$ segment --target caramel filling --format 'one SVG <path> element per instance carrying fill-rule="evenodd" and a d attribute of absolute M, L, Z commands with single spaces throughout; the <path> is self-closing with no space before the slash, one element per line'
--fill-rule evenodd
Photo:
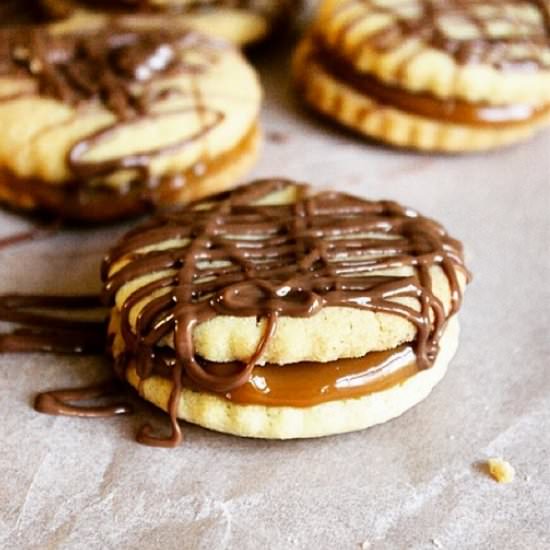
<path fill-rule="evenodd" d="M 271 406 L 309 407 L 326 402 L 360 397 L 384 390 L 401 383 L 419 371 L 414 351 L 411 346 L 405 345 L 388 351 L 372 352 L 360 358 L 342 359 L 326 363 L 304 362 L 282 366 L 269 364 L 255 367 L 246 383 L 228 392 L 215 394 L 237 404 L 243 404 Z M 242 370 L 242 365 L 237 363 L 208 363 L 203 366 L 209 374 L 220 376 L 230 376 Z M 164 377 L 170 378 L 173 367 L 169 367 L 170 361 L 166 361 L 164 365 L 155 367 L 155 372 Z M 183 386 L 196 391 L 205 390 L 183 375 Z"/>
<path fill-rule="evenodd" d="M 493 105 L 482 103 L 471 103 L 457 99 L 441 100 L 429 94 L 413 93 L 381 82 L 372 76 L 358 72 L 346 59 L 332 52 L 318 40 L 316 50 L 312 55 L 313 61 L 321 66 L 332 75 L 361 93 L 370 97 L 382 106 L 394 107 L 402 111 L 427 118 L 457 124 L 488 127 L 503 126 L 532 122 L 550 113 L 550 104 L 538 105 L 525 104 Z"/>
<path fill-rule="evenodd" d="M 0 169 L 0 200 L 25 208 L 38 208 L 70 220 L 93 222 L 115 221 L 121 218 L 140 215 L 156 207 L 165 207 L 182 200 L 182 194 L 189 200 L 195 200 L 209 193 L 208 189 L 200 190 L 202 182 L 206 179 L 220 174 L 253 148 L 259 132 L 256 124 L 234 148 L 211 159 L 200 161 L 186 171 L 174 176 L 161 178 L 153 187 L 141 181 L 122 190 L 99 185 L 92 186 L 80 181 L 68 182 L 62 185 L 54 185 L 38 178 L 22 178 L 5 169 Z M 188 189 L 187 193 L 182 192 L 184 188 Z"/>

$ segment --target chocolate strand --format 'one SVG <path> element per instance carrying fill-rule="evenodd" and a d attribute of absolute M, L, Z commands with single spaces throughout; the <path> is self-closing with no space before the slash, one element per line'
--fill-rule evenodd
<path fill-rule="evenodd" d="M 136 437 L 136 439 L 139 443 L 155 447 L 173 448 L 181 444 L 183 438 L 182 431 L 177 419 L 177 412 L 182 383 L 181 378 L 182 371 L 181 364 L 176 364 L 173 369 L 173 386 L 169 397 L 168 410 L 170 420 L 171 434 L 166 438 L 152 434 L 153 430 L 152 426 L 148 423 L 141 427 Z"/>
<path fill-rule="evenodd" d="M 0 320 L 24 326 L 6 334 L 0 334 L 0 353 L 18 353 L 41 352 L 79 354 L 96 354 L 103 353 L 105 349 L 105 321 L 95 321 L 77 320 L 36 311 L 83 310 L 98 309 L 102 306 L 98 295 L 65 296 L 43 295 L 27 295 L 9 294 L 0 296 Z"/>
<path fill-rule="evenodd" d="M 91 385 L 83 388 L 76 388 L 50 391 L 38 394 L 35 400 L 34 405 L 35 410 L 42 413 L 51 415 L 93 418 L 102 418 L 133 413 L 133 407 L 127 403 L 121 402 L 108 405 L 92 406 L 74 405 L 73 402 L 103 399 L 121 391 L 119 384 L 114 379 L 103 383 Z"/>
<path fill-rule="evenodd" d="M 103 354 L 105 349 L 105 321 L 99 322 L 80 320 L 43 313 L 36 313 L 32 311 L 77 311 L 103 308 L 99 295 L 80 295 L 76 296 L 8 294 L 0 296 L 0 321 L 24 325 L 8 334 L 0 334 L 0 353 L 26 353 L 35 352 L 85 354 Z M 86 387 L 49 391 L 38 394 L 33 407 L 39 412 L 54 415 L 89 417 L 106 417 L 133 412 L 131 406 L 123 402 L 99 406 L 76 406 L 72 402 L 102 399 L 120 391 L 118 382 L 111 380 L 98 384 L 94 384 Z"/>

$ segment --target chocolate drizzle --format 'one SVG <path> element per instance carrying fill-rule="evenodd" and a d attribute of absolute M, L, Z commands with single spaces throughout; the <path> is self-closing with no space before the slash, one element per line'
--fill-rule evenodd
<path fill-rule="evenodd" d="M 92 321 L 74 318 L 67 312 L 104 310 L 98 295 L 61 296 L 47 295 L 13 295 L 0 295 L 0 321 L 22 326 L 9 333 L 0 335 L 0 353 L 24 353 L 37 352 L 79 354 L 103 354 L 106 348 L 105 321 Z M 72 402 L 86 401 L 105 398 L 121 392 L 120 384 L 115 379 L 98 384 L 94 384 L 83 388 L 48 391 L 37 395 L 34 406 L 37 411 L 48 414 L 57 415 L 87 417 L 104 417 L 130 413 L 132 407 L 122 402 L 108 405 L 92 406 L 76 405 Z M 64 311 L 64 315 L 59 314 Z"/>
<path fill-rule="evenodd" d="M 417 329 L 415 348 L 417 368 L 429 368 L 438 353 L 439 340 L 448 318 L 458 310 L 462 298 L 458 272 L 468 278 L 459 242 L 451 238 L 439 224 L 390 201 L 371 202 L 339 193 L 328 192 L 299 198 L 295 203 L 282 205 L 256 205 L 257 201 L 275 192 L 287 190 L 296 185 L 286 180 L 266 180 L 257 182 L 211 200 L 197 203 L 180 212 L 163 216 L 130 233 L 104 261 L 105 298 L 111 305 L 120 288 L 141 276 L 158 274 L 155 280 L 133 291 L 120 308 L 120 329 L 126 349 L 120 373 L 133 363 L 141 380 L 166 369 L 163 349 L 165 339 L 173 335 L 175 358 L 169 363 L 173 385 L 169 406 L 173 431 L 168 441 L 151 438 L 147 428 L 144 441 L 150 444 L 175 444 L 181 439 L 181 433 L 176 420 L 183 375 L 204 390 L 215 392 L 229 392 L 244 385 L 276 330 L 278 316 L 311 317 L 325 307 L 342 306 L 395 315 L 410 321 Z M 195 326 L 219 315 L 266 318 L 264 333 L 253 356 L 235 372 L 221 375 L 210 372 L 195 354 L 192 336 Z M 432 291 L 430 269 L 439 265 L 450 283 L 451 303 L 448 312 Z M 414 274 L 402 276 L 379 272 L 403 267 L 414 268 Z M 130 313 L 144 298 L 153 298 L 140 308 L 135 325 L 130 322 Z M 420 311 L 394 300 L 412 297 L 420 302 Z M 121 259 L 130 260 L 122 267 L 113 269 Z M 169 241 L 174 243 L 168 248 L 158 246 Z M 305 189 L 297 185 L 297 193 L 304 195 Z"/>
<path fill-rule="evenodd" d="M 10 102 L 29 95 L 49 97 L 77 107 L 76 116 L 84 107 L 101 104 L 115 116 L 114 122 L 75 142 L 67 155 L 67 165 L 74 177 L 63 186 L 64 190 L 88 188 L 91 180 L 95 183 L 92 189 L 109 193 L 113 201 L 123 201 L 125 195 L 131 195 L 130 206 L 124 205 L 123 212 L 143 211 L 145 204 L 152 205 L 157 198 L 154 189 L 160 185 L 167 189 L 169 178 L 181 179 L 181 174 L 158 177 L 151 172 L 151 162 L 164 155 L 170 155 L 202 140 L 224 120 L 225 114 L 206 105 L 195 80 L 218 64 L 219 51 L 226 45 L 189 30 L 135 29 L 114 18 L 102 31 L 54 34 L 45 27 L 26 27 L 16 30 L 0 30 L 0 76 L 31 80 L 35 87 L 0 98 L 0 102 Z M 198 114 L 202 124 L 196 131 L 174 142 L 104 160 L 90 160 L 90 153 L 106 140 L 115 138 L 118 133 L 165 116 L 187 116 Z M 55 199 L 43 201 L 32 182 L 21 181 L 42 205 L 58 210 Z M 173 77 L 189 75 L 193 92 L 174 86 Z M 166 101 L 179 96 L 188 100 L 184 107 L 166 111 Z M 126 183 L 112 187 L 106 180 L 119 173 L 125 173 Z M 81 193 L 72 193 L 71 200 L 86 200 L 86 207 L 94 202 Z"/>
<path fill-rule="evenodd" d="M 38 394 L 35 400 L 34 407 L 36 411 L 46 414 L 60 416 L 70 416 L 94 418 L 99 418 L 116 416 L 133 412 L 132 406 L 124 402 L 107 405 L 86 406 L 72 404 L 75 402 L 103 399 L 117 393 L 121 392 L 118 381 L 111 380 L 103 383 L 96 384 L 83 388 L 56 390 Z"/>
<path fill-rule="evenodd" d="M 0 75 L 31 77 L 37 84 L 36 93 L 74 105 L 92 101 L 99 101 L 122 121 L 150 114 L 152 105 L 165 97 L 167 91 L 154 92 L 148 84 L 158 76 L 168 77 L 180 74 L 199 74 L 207 70 L 215 60 L 215 51 L 220 48 L 220 44 L 190 30 L 134 29 L 117 24 L 116 17 L 108 28 L 91 32 L 53 34 L 47 27 L 31 26 L 15 30 L 9 29 L 0 30 Z M 202 54 L 200 62 L 187 60 L 190 54 Z"/>
<path fill-rule="evenodd" d="M 407 40 L 418 40 L 420 45 L 402 60 L 400 71 L 403 72 L 425 45 L 449 53 L 459 64 L 481 63 L 491 65 L 499 69 L 517 69 L 532 70 L 550 68 L 550 64 L 547 60 L 550 47 L 550 6 L 546 0 L 522 0 L 511 2 L 500 0 L 407 0 L 403 2 L 382 4 L 371 0 L 346 0 L 335 9 L 334 17 L 345 11 L 350 14 L 334 42 L 342 48 L 350 32 L 363 23 L 365 19 L 378 16 L 388 16 L 393 19 L 391 23 L 359 43 L 356 50 L 357 58 L 367 44 L 380 52 L 400 47 Z M 442 24 L 446 21 L 450 24 L 459 25 L 468 28 L 468 36 L 464 38 L 455 38 L 449 35 Z M 491 25 L 510 25 L 512 31 L 504 36 L 499 29 L 498 35 L 492 35 L 490 31 Z M 365 10 L 353 11 L 354 7 L 365 6 Z M 517 55 L 518 47 L 522 48 L 523 54 Z M 469 35 L 472 28 L 476 36 Z M 520 9 L 526 10 L 521 15 Z"/>
<path fill-rule="evenodd" d="M 97 295 L 66 296 L 26 295 L 13 294 L 0 296 L 0 321 L 22 326 L 0 336 L 0 353 L 33 352 L 43 352 L 77 354 L 90 354 L 103 353 L 105 349 L 105 322 L 77 319 L 52 313 L 61 311 L 85 311 L 101 309 L 102 305 Z"/>

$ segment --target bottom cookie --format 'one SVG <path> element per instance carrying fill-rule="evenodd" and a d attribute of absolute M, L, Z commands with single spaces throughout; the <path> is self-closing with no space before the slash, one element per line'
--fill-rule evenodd
<path fill-rule="evenodd" d="M 494 123 L 460 123 L 446 118 L 444 104 L 433 106 L 434 99 L 412 100 L 413 95 L 383 85 L 366 77 L 354 75 L 353 80 L 345 80 L 336 73 L 342 70 L 342 64 L 337 60 L 328 65 L 322 54 L 318 53 L 313 39 L 305 38 L 297 49 L 294 61 L 295 77 L 304 100 L 314 109 L 351 129 L 371 138 L 396 146 L 422 150 L 454 153 L 480 151 L 507 145 L 527 139 L 550 122 L 550 105 L 535 110 L 526 120 Z M 514 105 L 500 108 L 494 107 L 495 113 L 488 117 L 500 117 L 508 110 L 514 111 Z M 471 106 L 464 106 L 464 110 L 471 111 Z M 407 110 L 414 103 L 415 110 Z M 436 118 L 437 110 L 442 118 Z"/>
<path fill-rule="evenodd" d="M 440 342 L 440 351 L 433 365 L 429 369 L 408 371 L 406 376 L 395 376 L 394 382 L 384 389 L 366 394 L 360 397 L 328 401 L 311 406 L 276 406 L 238 403 L 219 395 L 195 390 L 184 387 L 179 398 L 177 414 L 179 418 L 212 430 L 240 436 L 271 439 L 285 439 L 318 437 L 360 430 L 385 422 L 399 416 L 425 398 L 443 377 L 458 345 L 459 327 L 457 318 L 450 318 Z M 140 381 L 134 367 L 130 366 L 126 371 L 127 380 L 134 388 L 138 389 L 142 397 L 165 411 L 169 410 L 169 401 L 173 385 L 170 379 L 156 375 Z M 292 381 L 292 365 L 277 367 L 288 370 L 290 388 Z M 262 367 L 257 367 L 261 373 Z"/>
<path fill-rule="evenodd" d="M 144 214 L 154 209 L 163 209 L 188 203 L 230 189 L 238 184 L 238 179 L 253 166 L 259 150 L 261 139 L 261 131 L 256 124 L 245 138 L 232 150 L 213 159 L 196 166 L 191 170 L 176 177 L 164 178 L 155 188 L 131 187 L 123 193 L 105 186 L 55 185 L 40 180 L 18 178 L 7 171 L 0 169 L 0 202 L 16 209 L 44 213 L 70 222 L 83 223 L 107 223 Z"/>

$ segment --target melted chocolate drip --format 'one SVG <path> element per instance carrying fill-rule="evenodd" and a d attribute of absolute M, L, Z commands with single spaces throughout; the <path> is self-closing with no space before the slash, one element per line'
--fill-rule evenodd
<path fill-rule="evenodd" d="M 14 295 L 0 296 L 0 320 L 6 322 L 23 326 L 9 333 L 0 335 L 0 353 L 41 352 L 79 354 L 92 354 L 103 353 L 105 349 L 105 322 L 78 320 L 42 312 L 86 310 L 102 308 L 98 295 L 79 296 Z"/>
<path fill-rule="evenodd" d="M 175 393 L 170 397 L 169 408 L 171 427 L 171 434 L 167 437 L 158 436 L 153 434 L 153 427 L 148 423 L 142 426 L 136 437 L 136 441 L 144 445 L 167 448 L 173 448 L 181 444 L 183 440 L 183 436 L 181 428 L 177 420 L 176 408 L 177 406 L 175 395 L 179 395 L 180 387 L 177 394 Z"/>
<path fill-rule="evenodd" d="M 211 200 L 198 203 L 180 212 L 163 216 L 131 232 L 104 261 L 105 299 L 112 304 L 117 293 L 123 286 L 139 277 L 169 270 L 168 274 L 134 291 L 121 307 L 121 331 L 126 347 L 126 368 L 133 360 L 141 380 L 155 373 L 155 365 L 162 361 L 162 340 L 173 333 L 176 356 L 171 366 L 173 387 L 168 407 L 174 432 L 165 444 L 176 444 L 182 436 L 176 421 L 183 374 L 200 387 L 212 392 L 228 392 L 244 385 L 276 329 L 278 316 L 311 317 L 327 306 L 343 306 L 397 315 L 413 323 L 417 330 L 415 349 L 418 368 L 428 368 L 437 356 L 439 340 L 447 320 L 460 307 L 461 293 L 457 272 L 469 275 L 463 263 L 462 245 L 450 237 L 439 224 L 390 201 L 371 202 L 339 193 L 323 193 L 301 199 L 290 205 L 253 205 L 261 198 L 294 184 L 283 179 L 257 182 Z M 218 315 L 253 316 L 267 319 L 264 334 L 253 357 L 235 373 L 220 375 L 207 371 L 195 355 L 192 334 L 195 326 Z M 446 314 L 442 303 L 432 292 L 430 270 L 431 266 L 440 266 L 446 275 L 451 289 L 451 308 Z M 134 329 L 130 322 L 130 311 L 141 301 L 153 294 L 158 295 L 140 310 Z M 405 276 L 377 274 L 382 270 L 411 266 L 416 273 Z M 420 312 L 393 300 L 397 298 L 416 298 L 421 304 Z M 183 244 L 159 251 L 155 246 L 173 239 L 183 240 Z M 130 262 L 115 273 L 110 268 L 123 258 Z M 157 444 L 147 429 L 142 440 L 150 444 Z"/>
<path fill-rule="evenodd" d="M 341 10 L 347 10 L 353 5 L 366 5 L 368 12 L 352 15 L 342 28 L 336 43 L 342 46 L 350 32 L 363 23 L 365 19 L 379 15 L 391 16 L 395 21 L 377 33 L 368 37 L 358 45 L 355 55 L 359 56 L 366 45 L 382 51 L 398 48 L 406 39 L 417 39 L 423 44 L 443 51 L 454 57 L 459 64 L 482 63 L 491 65 L 499 69 L 525 69 L 550 68 L 549 64 L 543 60 L 543 52 L 550 47 L 550 4 L 544 0 L 521 0 L 513 2 L 504 2 L 500 0 L 406 0 L 402 3 L 382 5 L 372 0 L 349 0 L 336 10 L 336 14 Z M 476 29 L 478 35 L 474 38 L 456 39 L 447 34 L 441 24 L 444 18 L 451 18 Z M 503 9 L 506 4 L 515 8 L 533 8 L 538 11 L 541 20 L 537 22 L 530 18 L 521 18 Z M 491 37 L 488 30 L 490 25 L 496 23 L 507 24 L 519 29 L 515 35 Z M 400 70 L 402 73 L 418 53 L 418 49 L 403 60 Z M 516 57 L 514 51 L 518 46 L 524 46 L 528 52 L 525 56 Z"/>
<path fill-rule="evenodd" d="M 54 312 L 80 310 L 94 310 L 103 307 L 98 295 L 63 296 L 43 295 L 2 295 L 0 299 L 0 320 L 24 326 L 10 333 L 0 335 L 0 353 L 29 352 L 67 353 L 78 354 L 103 354 L 105 347 L 105 322 L 76 320 L 68 316 L 51 315 L 46 313 L 35 313 L 44 310 Z M 96 384 L 83 388 L 58 390 L 41 393 L 36 397 L 34 406 L 37 411 L 48 414 L 57 415 L 87 417 L 106 417 L 132 412 L 131 406 L 122 402 L 109 405 L 93 406 L 78 406 L 71 403 L 75 402 L 102 399 L 121 392 L 118 381 L 111 380 L 100 384 Z"/>
<path fill-rule="evenodd" d="M 132 406 L 124 402 L 119 402 L 114 404 L 89 406 L 72 404 L 76 402 L 103 399 L 117 393 L 121 392 L 118 381 L 111 380 L 100 384 L 96 384 L 83 388 L 65 389 L 46 392 L 38 394 L 35 400 L 34 407 L 36 411 L 51 415 L 96 418 L 110 417 L 124 414 L 128 414 L 133 412 Z"/>

